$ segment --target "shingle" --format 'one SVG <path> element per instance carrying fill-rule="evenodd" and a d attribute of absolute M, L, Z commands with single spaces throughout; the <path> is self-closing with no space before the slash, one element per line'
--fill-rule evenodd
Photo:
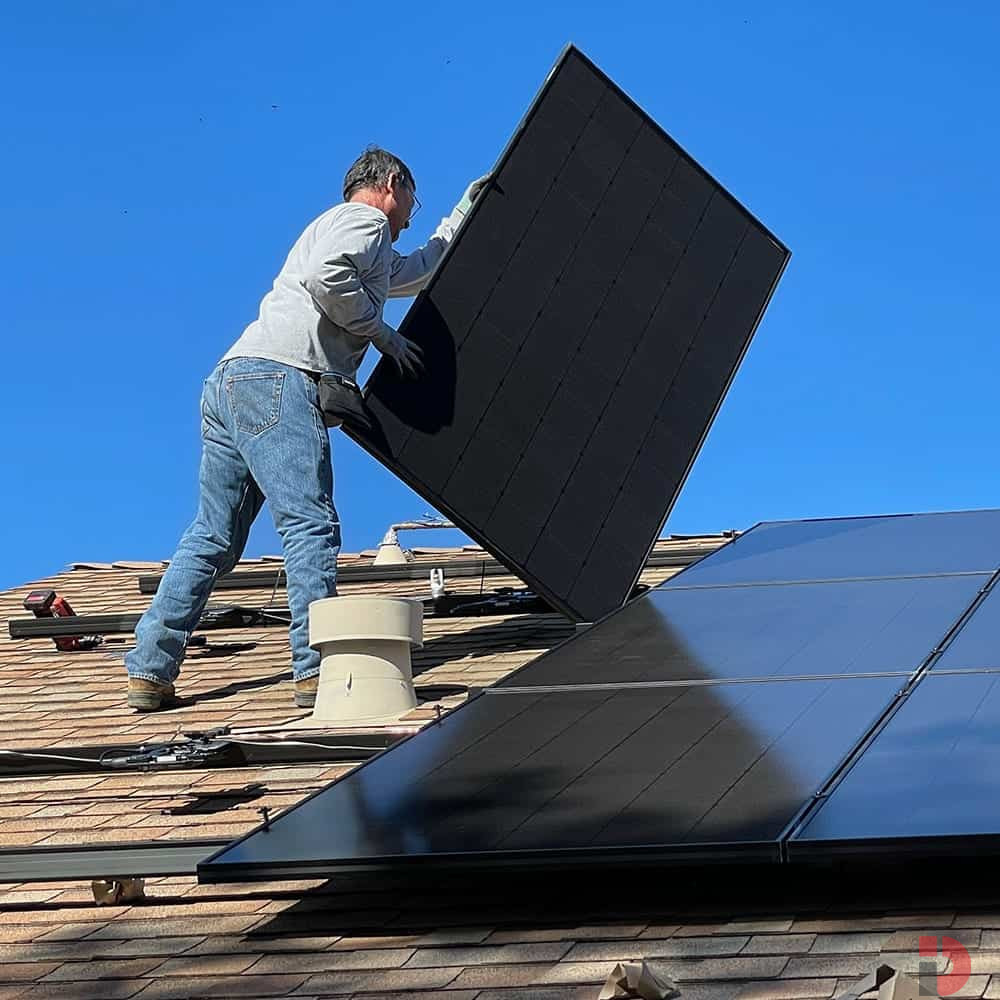
<path fill-rule="evenodd" d="M 240 976 L 152 979 L 142 994 L 144 1000 L 189 1000 L 193 997 L 242 997 L 259 996 L 276 997 L 288 994 L 302 983 L 304 976 L 261 976 L 239 975 Z"/>
<path fill-rule="evenodd" d="M 578 943 L 565 957 L 570 961 L 631 960 L 645 958 L 696 958 L 725 955 L 737 955 L 749 941 L 749 937 L 720 936 L 710 937 L 675 938 L 663 940 L 644 939 L 640 941 L 597 943 Z"/>
<path fill-rule="evenodd" d="M 418 993 L 408 991 L 385 993 L 376 993 L 364 994 L 364 1000 L 478 1000 L 477 990 L 453 990 L 449 989 L 444 991 L 434 990 L 426 991 L 422 990 Z M 510 998 L 510 1000 L 520 1000 L 520 998 Z"/>
<path fill-rule="evenodd" d="M 439 988 L 449 985 L 455 979 L 458 969 L 453 967 L 441 969 L 408 969 L 331 973 L 322 973 L 310 976 L 295 990 L 295 994 L 379 993 L 400 990 L 421 990 Z"/>
<path fill-rule="evenodd" d="M 32 982 L 41 978 L 58 967 L 55 963 L 46 964 L 30 962 L 26 963 L 19 963 L 5 962 L 0 965 L 0 984 Z"/>
<path fill-rule="evenodd" d="M 476 966 L 502 964 L 521 964 L 545 961 L 559 961 L 572 947 L 571 942 L 545 942 L 473 947 L 420 948 L 407 963 L 408 968 L 459 966 Z"/>
<path fill-rule="evenodd" d="M 548 963 L 528 965 L 512 965 L 480 966 L 466 969 L 458 975 L 453 984 L 457 988 L 511 988 L 544 986 L 558 984 L 568 985 L 603 982 L 615 966 L 615 962 L 591 963 L 572 963 L 563 961 L 556 964 Z"/>
<path fill-rule="evenodd" d="M 260 922 L 260 917 L 254 915 L 244 916 L 229 915 L 213 918 L 209 916 L 186 919 L 182 917 L 157 919 L 125 919 L 112 921 L 90 933 L 88 938 L 95 940 L 122 939 L 169 936 L 186 937 L 197 935 L 236 933 L 242 932 Z"/>
<path fill-rule="evenodd" d="M 967 928 L 958 929 L 949 927 L 941 929 L 903 930 L 893 933 L 884 943 L 882 947 L 887 951 L 919 951 L 921 937 L 935 937 L 937 947 L 941 946 L 941 939 L 947 937 L 957 941 L 968 950 L 979 948 L 982 940 L 982 933 L 979 929 Z M 998 934 L 995 944 L 986 946 L 1000 949 L 1000 934 Z"/>
<path fill-rule="evenodd" d="M 970 952 L 971 973 L 976 974 L 987 974 L 1000 975 L 1000 952 L 996 951 L 977 950 Z M 949 971 L 953 971 L 954 963 L 952 967 Z"/>
<path fill-rule="evenodd" d="M 811 949 L 811 954 L 834 954 L 838 955 L 862 953 L 877 953 L 881 950 L 892 935 L 887 932 L 872 932 L 870 933 L 849 933 L 821 934 L 817 935 Z"/>
<path fill-rule="evenodd" d="M 822 979 L 805 979 L 783 980 L 775 982 L 746 984 L 739 989 L 732 1000 L 797 1000 L 809 998 L 827 998 L 833 995 L 838 981 L 832 977 Z"/>
<path fill-rule="evenodd" d="M 418 937 L 415 944 L 422 947 L 439 945 L 444 946 L 451 945 L 478 944 L 485 940 L 491 933 L 491 929 L 487 927 L 453 927 L 427 932 Z"/>
<path fill-rule="evenodd" d="M 475 1000 L 593 1000 L 595 993 L 592 987 L 588 986 L 584 987 L 572 986 L 560 987 L 556 986 L 533 989 L 487 989 L 477 993 L 471 990 L 471 995 L 475 996 Z M 451 990 L 442 1000 L 451 1000 Z"/>
<path fill-rule="evenodd" d="M 263 956 L 250 971 L 255 974 L 269 974 L 301 971 L 307 973 L 348 970 L 391 969 L 403 966 L 414 953 L 413 949 L 386 949 L 339 951 L 331 950 L 310 954 L 284 954 Z"/>
<path fill-rule="evenodd" d="M 144 975 L 161 964 L 162 959 L 148 959 L 99 960 L 82 962 L 69 962 L 61 965 L 43 978 L 41 982 L 65 982 L 110 979 L 128 979 Z"/>
<path fill-rule="evenodd" d="M 170 976 L 224 976 L 240 974 L 246 971 L 261 957 L 256 954 L 247 955 L 237 954 L 235 955 L 203 955 L 179 957 L 167 960 L 152 971 L 153 977 Z M 257 970 L 264 973 L 272 970 Z M 279 970 L 285 972 L 291 970 Z"/>
<path fill-rule="evenodd" d="M 780 933 L 789 931 L 793 923 L 793 918 L 783 918 L 767 920 L 733 920 L 719 928 L 719 932 L 725 934 L 747 934 Z"/>
<path fill-rule="evenodd" d="M 790 955 L 808 952 L 812 947 L 816 936 L 809 934 L 763 934 L 753 936 L 741 953 L 747 955 Z"/>
<path fill-rule="evenodd" d="M 833 956 L 794 956 L 789 959 L 782 977 L 788 979 L 795 978 L 860 977 L 873 970 L 879 962 L 878 953 Z"/>

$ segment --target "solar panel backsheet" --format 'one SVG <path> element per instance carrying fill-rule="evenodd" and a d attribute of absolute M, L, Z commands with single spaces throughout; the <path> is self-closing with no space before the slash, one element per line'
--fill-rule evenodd
<path fill-rule="evenodd" d="M 602 865 L 633 857 L 669 861 L 810 859 L 833 850 L 882 850 L 896 839 L 906 851 L 960 849 L 966 836 L 1000 847 L 996 739 L 1000 718 L 1000 669 L 983 669 L 1000 643 L 993 593 L 1000 568 L 1000 510 L 966 513 L 763 524 L 523 668 L 452 714 L 220 853 L 198 870 L 207 881 L 340 871 L 358 867 L 393 868 L 563 862 Z"/>
<path fill-rule="evenodd" d="M 559 608 L 579 620 L 594 620 L 623 604 L 690 468 L 788 258 L 788 251 L 583 55 L 571 47 L 558 62 L 495 169 L 495 181 L 480 197 L 433 278 L 406 315 L 400 330 L 424 349 L 427 373 L 415 382 L 402 379 L 388 363 L 379 363 L 364 391 L 371 430 L 348 429 L 359 443 Z"/>

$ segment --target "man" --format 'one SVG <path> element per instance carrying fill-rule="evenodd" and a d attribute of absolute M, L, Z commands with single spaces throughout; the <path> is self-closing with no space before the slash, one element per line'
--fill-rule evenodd
<path fill-rule="evenodd" d="M 318 396 L 318 377 L 326 371 L 354 377 L 370 343 L 407 375 L 420 372 L 420 350 L 382 320 L 385 297 L 414 295 L 426 282 L 486 178 L 475 181 L 424 247 L 405 257 L 391 249 L 418 206 L 412 173 L 402 161 L 384 149 L 370 148 L 351 167 L 344 180 L 344 201 L 310 223 L 293 246 L 258 314 L 205 382 L 201 402 L 203 447 L 198 514 L 183 536 L 151 604 L 136 628 L 136 648 L 126 655 L 129 706 L 143 712 L 175 704 L 174 685 L 189 640 L 218 577 L 230 571 L 241 556 L 253 521 L 267 498 L 283 546 L 291 621 L 290 631 L 295 705 L 311 708 L 315 700 L 321 658 L 308 644 L 308 606 L 316 600 L 335 595 L 340 526 L 333 500 L 333 479 L 329 438 Z"/>

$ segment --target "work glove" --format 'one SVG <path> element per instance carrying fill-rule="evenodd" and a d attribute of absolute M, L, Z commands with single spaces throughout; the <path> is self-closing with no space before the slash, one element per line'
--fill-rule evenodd
<path fill-rule="evenodd" d="M 492 174 L 488 173 L 472 182 L 465 191 L 456 208 L 464 217 L 469 211 L 472 204 L 480 193 L 486 188 L 492 179 Z"/>
<path fill-rule="evenodd" d="M 386 326 L 381 334 L 373 339 L 373 343 L 383 356 L 392 360 L 395 364 L 401 376 L 406 377 L 415 377 L 421 374 L 424 369 L 421 350 L 418 345 L 404 337 L 390 327 Z"/>

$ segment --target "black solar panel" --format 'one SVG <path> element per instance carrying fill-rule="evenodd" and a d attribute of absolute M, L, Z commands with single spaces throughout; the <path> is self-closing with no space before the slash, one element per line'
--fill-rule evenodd
<path fill-rule="evenodd" d="M 480 198 L 433 279 L 406 315 L 400 330 L 424 348 L 428 371 L 419 381 L 401 380 L 392 365 L 380 362 L 365 390 L 371 430 L 348 429 L 358 442 L 566 614 L 592 621 L 624 603 L 676 497 L 788 258 L 788 251 L 588 60 L 572 47 L 561 58 L 496 167 L 496 181 Z"/>
<path fill-rule="evenodd" d="M 434 864 L 483 866 L 529 861 L 584 863 L 619 858 L 779 860 L 779 836 L 837 762 L 878 717 L 899 685 L 894 677 L 806 680 L 544 693 L 492 691 L 274 821 L 265 834 L 250 835 L 198 867 L 203 880 L 322 874 L 358 868 L 403 867 L 418 862 L 425 873 Z"/>
<path fill-rule="evenodd" d="M 788 843 L 792 859 L 847 852 L 855 856 L 889 854 L 893 856 L 951 854 L 966 856 L 979 849 L 998 852 L 1000 843 L 1000 672 L 937 675 L 931 670 L 800 833 Z"/>
<path fill-rule="evenodd" d="M 999 768 L 1000 670 L 988 668 L 1000 643 L 994 590 L 1000 569 L 1000 510 L 969 513 L 764 524 L 520 670 L 460 709 L 214 857 L 199 870 L 207 881 L 330 872 L 359 867 L 472 866 L 529 862 L 607 864 L 638 856 L 668 861 L 812 859 L 830 853 L 959 851 L 978 843 L 1000 851 Z"/>
<path fill-rule="evenodd" d="M 749 587 L 674 589 L 658 588 L 637 599 L 614 616 L 613 627 L 589 629 L 571 644 L 561 646 L 499 683 L 503 686 L 704 680 L 831 675 L 917 670 L 990 578 L 984 573 L 955 576 Z"/>
<path fill-rule="evenodd" d="M 973 511 L 762 523 L 691 567 L 665 585 L 671 587 L 772 583 L 778 581 L 797 581 L 939 575 L 957 573 L 991 573 L 1000 565 L 1000 510 L 977 510 Z"/>
<path fill-rule="evenodd" d="M 964 669 L 1000 669 L 1000 592 L 992 589 L 933 665 L 933 671 L 937 673 L 949 670 Z"/>

